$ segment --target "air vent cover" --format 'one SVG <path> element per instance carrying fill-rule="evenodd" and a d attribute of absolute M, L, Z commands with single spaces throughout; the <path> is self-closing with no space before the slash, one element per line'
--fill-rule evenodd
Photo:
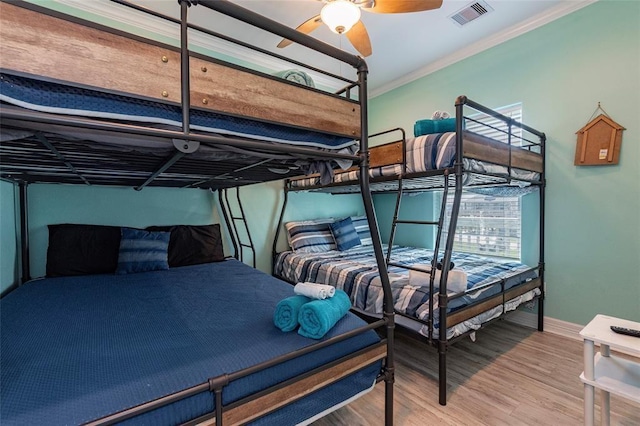
<path fill-rule="evenodd" d="M 459 25 L 462 26 L 474 20 L 483 15 L 493 11 L 493 8 L 484 1 L 480 0 L 472 3 L 466 6 L 454 14 L 450 18 Z"/>

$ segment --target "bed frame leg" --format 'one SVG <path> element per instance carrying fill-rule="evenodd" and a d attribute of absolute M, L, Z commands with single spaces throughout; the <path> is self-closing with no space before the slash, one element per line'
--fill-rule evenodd
<path fill-rule="evenodd" d="M 542 332 L 543 330 L 544 332 L 544 300 L 545 299 L 541 298 L 538 301 L 538 331 Z"/>
<path fill-rule="evenodd" d="M 446 374 L 447 376 L 446 359 L 446 343 L 444 344 L 440 341 L 438 350 L 439 354 L 439 404 L 446 407 L 447 397 L 447 381 Z"/>
<path fill-rule="evenodd" d="M 385 426 L 393 426 L 393 419 L 394 411 L 393 413 L 394 405 L 394 386 L 393 371 L 385 379 Z"/>

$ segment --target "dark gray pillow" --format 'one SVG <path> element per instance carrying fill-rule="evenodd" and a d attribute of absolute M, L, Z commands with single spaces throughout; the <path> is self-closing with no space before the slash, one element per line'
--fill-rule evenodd
<path fill-rule="evenodd" d="M 211 225 L 186 225 L 164 226 L 150 226 L 145 229 L 149 231 L 162 231 L 171 233 L 170 238 L 168 252 L 168 262 L 170 267 L 175 267 L 222 261 L 224 257 L 220 228 L 220 224 L 213 224 Z"/>
<path fill-rule="evenodd" d="M 54 224 L 48 225 L 49 235 L 49 241 L 47 255 L 46 276 L 50 277 L 114 273 L 117 266 L 119 249 L 121 237 L 121 228 L 114 226 L 91 225 L 81 224 Z"/>

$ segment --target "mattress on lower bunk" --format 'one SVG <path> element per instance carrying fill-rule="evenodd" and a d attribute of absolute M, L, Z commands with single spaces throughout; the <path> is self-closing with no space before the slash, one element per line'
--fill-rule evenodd
<path fill-rule="evenodd" d="M 408 139 L 406 143 L 406 173 L 411 174 L 452 167 L 455 160 L 455 132 L 447 132 L 448 133 L 431 134 Z M 527 181 L 538 181 L 540 173 L 514 168 L 510 172 L 508 167 L 468 158 L 463 158 L 463 168 L 467 173 L 464 178 L 464 185 L 475 183 L 473 173 L 487 174 L 504 177 L 509 177 L 522 181 L 521 185 L 525 185 Z M 387 176 L 399 176 L 403 174 L 403 168 L 401 164 L 394 164 L 385 166 L 372 168 L 368 171 L 371 178 L 375 178 Z M 359 170 L 351 170 L 334 174 L 332 183 L 356 182 L 359 177 Z M 298 188 L 316 186 L 320 184 L 320 176 L 312 176 L 302 179 L 291 180 L 291 186 Z"/>
<path fill-rule="evenodd" d="M 332 285 L 344 290 L 349 294 L 355 308 L 372 314 L 381 314 L 383 305 L 383 291 L 372 246 L 360 246 L 344 251 L 330 251 L 319 253 L 297 253 L 289 251 L 280 253 L 276 260 L 275 273 L 291 282 L 301 282 L 306 281 Z M 536 278 L 538 274 L 528 266 L 521 263 L 454 251 L 452 258 L 455 270 L 465 271 L 467 275 L 467 289 L 505 279 L 505 290 L 524 282 Z M 389 274 L 393 295 L 395 311 L 425 321 L 429 318 L 429 287 L 412 285 L 409 280 L 409 270 L 399 267 L 389 266 Z M 391 262 L 407 265 L 430 264 L 434 251 L 421 248 L 393 246 Z M 465 294 L 448 302 L 448 311 L 452 312 L 470 304 L 499 293 L 501 289 L 500 284 Z M 482 318 L 475 318 L 448 329 L 446 338 L 452 338 L 469 330 L 479 328 Z M 539 293 L 536 289 L 519 299 L 518 304 L 530 300 Z M 438 296 L 434 293 L 433 300 L 434 310 L 438 308 Z M 421 334 L 428 336 L 428 328 L 424 326 L 419 328 Z M 438 323 L 438 314 L 433 317 Z"/>
<path fill-rule="evenodd" d="M 234 260 L 134 274 L 50 278 L 29 282 L 0 300 L 1 362 L 0 423 L 4 425 L 45 424 L 49 425 L 80 424 L 205 382 L 210 378 L 237 371 L 317 343 L 294 332 L 284 334 L 273 325 L 273 312 L 278 301 L 294 294 L 292 286 Z M 357 336 L 232 382 L 223 390 L 223 403 L 227 404 L 379 341 L 374 331 Z M 375 364 L 270 415 L 257 420 L 254 424 L 296 424 L 372 388 L 380 368 L 380 362 Z M 178 424 L 210 412 L 214 407 L 213 394 L 205 392 L 126 421 L 133 424 Z M 363 321 L 349 313 L 326 335 L 326 339 L 363 325 Z"/>
<path fill-rule="evenodd" d="M 134 98 L 34 79 L 2 73 L 0 77 L 0 101 L 36 111 L 113 120 L 119 120 L 154 125 L 174 126 L 181 129 L 182 113 L 180 106 Z M 335 150 L 339 150 L 355 146 L 357 142 L 352 139 L 329 134 L 263 122 L 206 111 L 192 109 L 190 117 L 191 130 L 279 143 Z"/>

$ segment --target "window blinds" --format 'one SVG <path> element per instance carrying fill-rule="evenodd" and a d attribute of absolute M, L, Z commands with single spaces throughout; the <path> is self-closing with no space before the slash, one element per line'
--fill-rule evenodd
<path fill-rule="evenodd" d="M 521 245 L 521 201 L 519 197 L 504 197 L 496 198 L 463 192 L 454 242 L 454 250 L 463 252 L 502 257 L 520 259 Z M 482 113 L 467 116 L 465 129 L 503 142 L 508 143 L 508 127 L 506 123 L 492 116 Z M 501 114 L 520 122 L 522 121 L 522 102 L 495 109 Z M 448 198 L 446 208 L 445 224 L 442 235 L 441 248 L 445 245 L 453 201 L 453 196 Z M 511 143 L 516 146 L 521 146 L 522 130 L 513 126 Z M 436 210 L 441 203 L 437 203 Z M 442 196 L 440 192 L 440 202 Z"/>

